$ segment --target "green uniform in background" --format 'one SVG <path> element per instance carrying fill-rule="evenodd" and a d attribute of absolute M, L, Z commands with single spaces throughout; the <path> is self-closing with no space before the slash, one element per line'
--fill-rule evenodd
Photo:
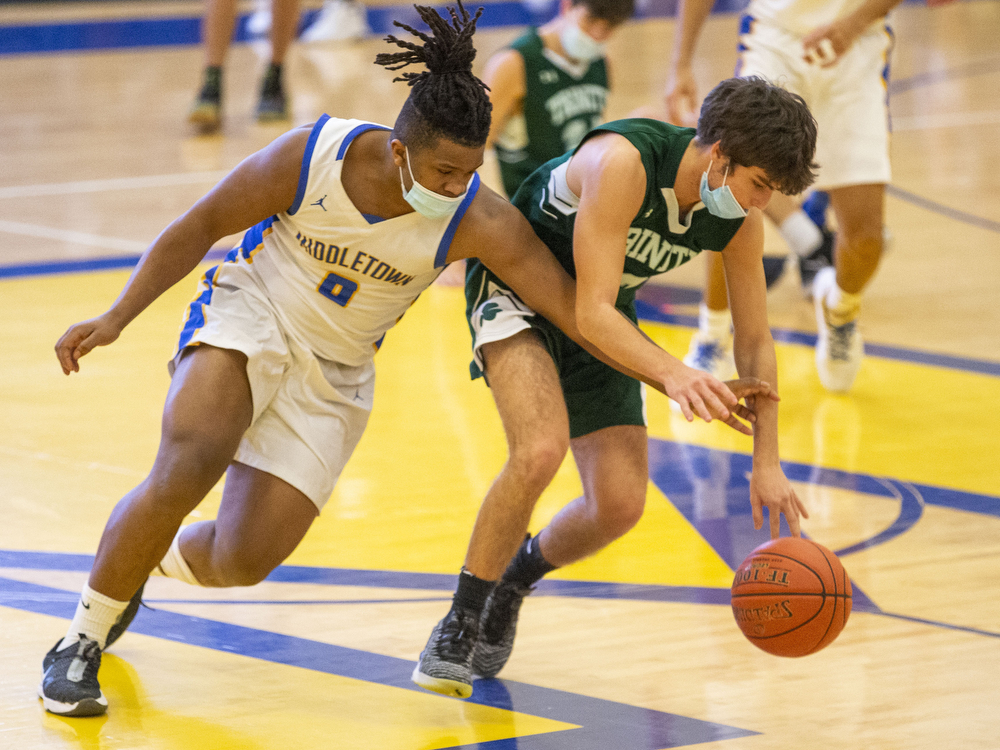
<path fill-rule="evenodd" d="M 712 215 L 700 204 L 681 221 L 673 187 L 680 162 L 696 130 L 676 127 L 656 120 L 632 119 L 611 122 L 592 131 L 587 136 L 612 131 L 625 137 L 639 150 L 646 174 L 646 194 L 640 210 L 631 222 L 617 308 L 635 323 L 635 293 L 652 276 L 676 268 L 704 250 L 722 251 L 740 228 L 744 219 L 726 220 Z M 548 348 L 558 368 L 570 418 L 571 437 L 578 437 L 611 425 L 645 425 L 641 384 L 594 358 L 545 319 L 529 310 L 500 279 L 478 261 L 470 261 L 466 284 L 467 312 L 477 358 L 470 367 L 474 378 L 483 373 L 478 346 L 505 338 L 529 327 L 536 330 Z M 566 186 L 566 169 L 571 152 L 546 163 L 525 180 L 511 201 L 529 219 L 534 230 L 572 277 L 576 277 L 573 256 L 573 235 L 579 199 Z"/>
<path fill-rule="evenodd" d="M 525 96 L 523 102 L 523 113 L 513 116 L 498 139 L 495 147 L 505 191 L 508 196 L 513 196 L 521 182 L 547 161 L 574 149 L 591 129 L 602 121 L 608 93 L 607 67 L 603 58 L 589 64 L 577 65 L 545 49 L 541 38 L 534 28 L 512 43 L 511 47 L 523 57 L 525 68 Z"/>

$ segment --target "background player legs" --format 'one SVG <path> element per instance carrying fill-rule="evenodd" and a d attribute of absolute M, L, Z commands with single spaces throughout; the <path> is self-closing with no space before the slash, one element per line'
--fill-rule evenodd
<path fill-rule="evenodd" d="M 721 257 L 710 253 L 706 259 L 706 278 L 702 303 L 699 310 L 699 326 L 683 362 L 689 366 L 712 374 L 721 380 L 729 379 L 737 373 L 732 350 L 732 330 L 728 304 L 728 296 Z M 804 292 L 811 298 L 813 280 L 817 272 L 831 263 L 834 238 L 822 220 L 818 223 L 806 213 L 795 199 L 775 191 L 764 212 L 777 228 L 797 261 Z M 764 257 L 765 275 L 769 288 L 780 277 L 785 261 L 770 257 Z M 675 401 L 670 404 L 676 409 Z"/>
<path fill-rule="evenodd" d="M 829 391 L 845 392 L 851 388 L 858 373 L 864 356 L 864 344 L 857 324 L 861 303 L 861 292 L 876 271 L 883 249 L 883 218 L 884 184 L 869 184 L 838 188 L 830 191 L 830 198 L 838 223 L 838 230 L 835 257 L 836 270 L 829 268 L 817 274 L 814 284 L 814 292 L 817 327 L 816 365 L 820 380 Z"/>
<path fill-rule="evenodd" d="M 125 496 L 115 508 L 104 531 L 90 576 L 89 587 L 112 599 L 126 602 L 165 555 L 183 518 L 198 505 L 226 470 L 252 417 L 252 399 L 246 372 L 246 357 L 242 353 L 200 345 L 188 351 L 176 368 L 165 405 L 160 446 L 152 469 L 147 479 Z"/>
<path fill-rule="evenodd" d="M 554 567 L 564 566 L 595 553 L 629 531 L 641 518 L 644 508 L 648 478 L 647 445 L 647 429 L 639 426 L 615 426 L 602 429 L 572 440 L 571 445 L 584 487 L 584 495 L 565 506 L 538 535 L 542 556 Z"/>
<path fill-rule="evenodd" d="M 843 291 L 855 294 L 860 293 L 874 274 L 881 258 L 883 239 L 884 184 L 870 184 L 838 188 L 829 191 L 838 226 L 838 234 L 835 252 L 836 276 L 837 284 Z"/>
<path fill-rule="evenodd" d="M 215 520 L 199 522 L 184 528 L 180 540 L 180 551 L 195 578 L 203 586 L 249 586 L 260 582 L 294 551 L 318 515 L 317 507 L 304 494 L 276 476 L 234 461 L 228 469 L 221 506 Z"/>
<path fill-rule="evenodd" d="M 569 446 L 569 422 L 556 368 L 550 354 L 533 331 L 523 331 L 510 338 L 484 345 L 483 352 L 487 365 L 487 378 L 505 430 L 510 456 L 485 497 L 476 520 L 465 563 L 465 569 L 482 580 L 495 581 L 499 579 L 524 538 L 535 504 L 560 467 Z"/>
<path fill-rule="evenodd" d="M 223 65 L 233 35 L 236 15 L 236 0 L 206 0 L 206 13 L 202 25 L 202 29 L 206 68 L 219 67 Z"/>
<path fill-rule="evenodd" d="M 221 122 L 222 69 L 233 35 L 236 17 L 236 0 L 207 0 L 206 11 L 202 26 L 203 42 L 205 49 L 205 66 L 202 87 L 189 116 L 189 121 L 208 132 L 215 130 Z M 298 30 L 299 0 L 272 0 L 270 34 L 271 60 L 263 79 L 257 111 L 258 120 L 264 122 L 285 119 L 287 115 L 287 103 L 282 80 L 282 66 L 288 50 Z"/>

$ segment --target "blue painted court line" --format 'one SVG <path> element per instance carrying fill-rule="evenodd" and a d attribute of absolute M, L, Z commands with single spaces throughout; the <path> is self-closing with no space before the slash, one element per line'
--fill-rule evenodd
<path fill-rule="evenodd" d="M 922 351 L 880 344 L 874 344 L 865 342 L 865 353 L 870 356 L 915 364 L 926 365 L 992 376 L 1000 376 L 1000 363 L 990 361 Z M 636 305 L 638 316 L 642 320 L 680 326 L 698 328 L 698 319 L 694 316 L 674 313 L 655 303 L 648 302 L 645 293 L 647 288 L 653 300 L 657 298 L 659 286 L 653 287 L 648 285 L 641 290 Z M 776 342 L 812 347 L 816 346 L 816 334 L 789 329 L 772 328 L 772 336 Z"/>
<path fill-rule="evenodd" d="M 135 18 L 0 26 L 0 56 L 84 51 L 117 50 L 167 46 L 187 46 L 200 44 L 201 16 L 164 18 Z M 540 25 L 555 15 L 557 4 L 553 2 L 546 9 L 534 11 L 522 2 L 502 1 L 475 3 L 484 7 L 484 13 L 478 24 L 479 28 Z M 424 26 L 411 4 L 402 4 L 394 6 L 370 7 L 366 9 L 367 20 L 372 36 L 379 36 L 395 31 L 392 21 L 397 20 L 418 28 Z M 677 0 L 649 0 L 636 8 L 635 20 L 676 16 Z M 733 13 L 743 11 L 747 0 L 716 0 L 712 13 Z M 236 43 L 248 42 L 252 37 L 247 30 L 248 15 L 240 15 L 233 36 Z M 309 10 L 300 15 L 300 30 L 307 27 L 319 11 Z M 923 85 L 915 76 L 913 85 Z M 435 5 L 440 11 L 444 11 L 445 5 Z M 915 3 L 923 0 L 904 0 Z"/>
<path fill-rule="evenodd" d="M 967 212 L 952 208 L 928 199 L 890 184 L 886 186 L 886 194 L 910 203 L 926 210 L 940 214 L 950 219 L 971 225 L 991 232 L 1000 233 L 1000 222 L 995 221 L 974 215 Z"/>
<path fill-rule="evenodd" d="M 914 89 L 958 79 L 990 74 L 1000 72 L 1000 57 L 976 61 L 954 68 L 942 70 L 931 71 L 891 81 L 888 87 L 890 96 L 904 93 Z"/>
<path fill-rule="evenodd" d="M 553 750 L 659 750 L 754 735 L 753 731 L 517 682 L 493 679 L 477 681 L 469 702 L 573 724 L 577 728 L 451 748 L 450 750 Z M 172 612 L 141 608 L 129 630 L 140 634 L 270 662 L 428 694 L 410 681 L 413 662 L 388 656 Z M 60 590 L 0 577 L 0 588 L 9 594 L 3 605 L 34 613 L 72 619 L 76 602 L 46 598 Z M 197 689 L 197 678 L 193 676 L 191 689 Z M 23 594 L 22 600 L 13 599 L 10 594 Z"/>
<path fill-rule="evenodd" d="M 698 317 L 670 312 L 672 306 L 697 304 L 701 297 L 699 289 L 662 285 L 647 285 L 640 290 L 636 305 L 639 318 L 647 321 L 692 328 L 698 327 Z M 0 280 L 6 279 L 124 269 L 134 267 L 138 262 L 140 255 L 123 255 L 74 260 L 53 261 L 40 263 L 0 266 Z M 865 343 L 866 354 L 892 360 L 940 367 L 1000 377 L 1000 363 L 870 343 Z M 814 347 L 817 335 L 790 329 L 776 329 L 771 330 L 775 341 Z M 229 248 L 212 249 L 205 257 L 204 262 L 215 262 L 223 259 Z"/>

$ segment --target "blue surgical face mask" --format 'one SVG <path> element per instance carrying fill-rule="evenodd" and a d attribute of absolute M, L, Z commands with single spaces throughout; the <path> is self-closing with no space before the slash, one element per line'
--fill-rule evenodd
<path fill-rule="evenodd" d="M 585 32 L 573 21 L 569 21 L 560 32 L 560 41 L 564 50 L 569 57 L 577 61 L 589 63 L 599 59 L 605 56 L 605 44 L 595 40 Z"/>
<path fill-rule="evenodd" d="M 700 196 L 709 213 L 722 219 L 738 219 L 746 217 L 747 213 L 735 198 L 731 190 L 725 183 L 728 172 L 728 164 L 725 171 L 722 185 L 715 189 L 709 189 L 708 182 L 708 174 L 712 164 L 711 160 L 709 166 L 702 176 L 700 186 Z"/>
<path fill-rule="evenodd" d="M 411 190 L 406 190 L 401 167 L 400 172 L 401 185 L 404 199 L 419 213 L 423 216 L 430 219 L 439 219 L 453 214 L 457 209 L 465 196 L 465 191 L 462 195 L 452 198 L 441 195 L 426 188 L 416 181 L 413 175 L 407 150 L 406 155 L 407 166 L 412 182 Z"/>

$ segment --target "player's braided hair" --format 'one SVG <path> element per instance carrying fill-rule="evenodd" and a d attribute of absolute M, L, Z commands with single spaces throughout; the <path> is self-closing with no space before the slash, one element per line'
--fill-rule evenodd
<path fill-rule="evenodd" d="M 402 22 L 394 21 L 394 25 L 406 30 L 423 42 L 419 44 L 388 35 L 385 39 L 406 51 L 378 54 L 375 63 L 394 71 L 415 63 L 423 63 L 428 70 L 417 72 L 405 71 L 393 81 L 406 81 L 412 90 L 397 119 L 394 132 L 409 148 L 431 146 L 442 135 L 455 142 L 468 146 L 482 146 L 486 141 L 489 130 L 492 109 L 485 83 L 472 74 L 472 63 L 476 55 L 472 40 L 477 21 L 483 12 L 482 7 L 471 17 L 460 0 L 456 0 L 459 8 L 448 7 L 450 21 L 441 16 L 434 8 L 417 5 L 413 6 L 432 33 L 427 35 Z"/>

